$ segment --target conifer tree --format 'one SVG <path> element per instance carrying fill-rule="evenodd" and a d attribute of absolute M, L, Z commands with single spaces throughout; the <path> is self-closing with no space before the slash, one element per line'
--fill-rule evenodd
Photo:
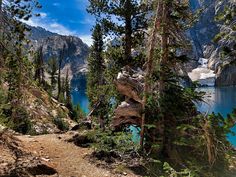
<path fill-rule="evenodd" d="M 53 58 L 50 58 L 48 62 L 49 70 L 50 77 L 51 83 L 51 90 L 53 91 L 55 88 L 55 86 L 57 82 L 56 76 L 57 78 L 57 72 L 58 68 L 57 61 L 55 57 L 51 57 Z"/>
<path fill-rule="evenodd" d="M 66 84 L 65 79 L 63 76 L 60 80 L 60 85 L 61 83 L 60 89 L 60 93 L 58 101 L 62 103 L 65 103 L 66 101 L 65 93 L 66 89 L 65 88 Z"/>
<path fill-rule="evenodd" d="M 71 97 L 71 90 L 70 85 L 69 74 L 69 70 L 67 69 L 65 81 L 65 95 L 66 99 L 65 100 L 67 101 L 65 101 L 67 108 L 71 111 L 73 111 L 73 107 Z"/>
<path fill-rule="evenodd" d="M 34 7 L 40 8 L 39 2 L 35 1 L 31 1 L 15 0 L 13 1 L 9 1 L 6 3 L 2 4 L 3 1 L 0 2 L 0 46 L 1 54 L 3 58 L 1 65 L 5 65 L 3 66 L 6 67 L 6 81 L 9 85 L 8 92 L 8 102 L 11 108 L 8 116 L 10 117 L 9 122 L 13 122 L 12 128 L 16 130 L 21 132 L 26 133 L 29 129 L 27 121 L 27 114 L 20 104 L 24 102 L 23 91 L 22 87 L 29 82 L 29 77 L 28 61 L 24 53 L 25 52 L 23 49 L 28 42 L 25 37 L 25 32 L 28 30 L 24 24 L 19 20 L 27 20 L 32 17 Z"/>
<path fill-rule="evenodd" d="M 188 1 L 174 1 L 166 0 L 157 2 L 154 24 L 150 37 L 146 68 L 146 72 L 143 99 L 143 107 L 144 111 L 142 116 L 141 135 L 141 144 L 144 148 L 144 152 L 147 152 L 152 158 L 168 162 L 175 168 L 182 169 L 182 164 L 186 165 L 184 168 L 196 169 L 198 176 L 205 176 L 203 168 L 211 174 L 215 174 L 215 170 L 219 173 L 217 166 L 221 164 L 223 169 L 223 164 L 227 166 L 226 154 L 232 152 L 223 148 L 224 144 L 228 144 L 226 138 L 226 133 L 231 125 L 226 122 L 230 122 L 229 117 L 227 121 L 214 115 L 204 116 L 198 114 L 194 102 L 202 100 L 202 93 L 196 92 L 194 87 L 186 88 L 182 87 L 180 83 L 181 77 L 178 72 L 179 64 L 187 61 L 187 57 L 179 52 L 189 48 L 189 43 L 186 39 L 185 33 L 186 29 L 190 26 L 194 17 L 189 8 Z M 216 138 L 221 140 L 223 144 L 217 144 Z M 208 153 L 203 155 L 204 150 Z"/>
<path fill-rule="evenodd" d="M 147 15 L 149 8 L 143 1 L 131 0 L 121 0 L 115 1 L 109 0 L 101 1 L 93 0 L 89 0 L 90 4 L 87 11 L 96 16 L 98 21 L 100 21 L 106 32 L 118 35 L 118 37 L 123 38 L 123 44 L 122 44 L 124 52 L 123 53 L 123 57 L 121 62 L 123 66 L 133 64 L 134 62 L 131 55 L 131 49 L 137 46 L 138 44 L 141 45 L 145 34 L 145 29 L 147 29 L 148 23 Z M 117 20 L 119 23 L 114 22 Z"/>
<path fill-rule="evenodd" d="M 88 95 L 90 99 L 92 106 L 98 100 L 97 95 L 97 88 L 94 88 L 102 84 L 103 80 L 104 62 L 102 54 L 103 50 L 103 37 L 102 30 L 100 24 L 96 24 L 93 31 L 92 37 L 93 41 L 93 45 L 91 49 L 90 55 L 88 59 L 89 64 L 88 65 L 89 69 L 88 78 Z"/>
<path fill-rule="evenodd" d="M 155 21 L 151 37 L 148 56 L 144 93 L 144 103 L 143 107 L 145 110 L 142 120 L 141 145 L 143 144 L 144 132 L 145 112 L 149 113 L 146 120 L 147 125 L 148 123 L 154 124 L 157 128 L 155 132 L 151 132 L 149 138 L 151 138 L 154 144 L 157 143 L 159 144 L 158 152 L 165 155 L 168 158 L 178 161 L 179 159 L 178 154 L 173 143 L 177 134 L 176 131 L 180 119 L 186 118 L 195 114 L 196 112 L 192 100 L 200 97 L 193 98 L 191 95 L 186 95 L 185 90 L 178 83 L 180 78 L 176 69 L 179 63 L 184 61 L 186 57 L 181 55 L 177 56 L 177 51 L 188 48 L 188 44 L 184 35 L 185 28 L 190 24 L 192 15 L 187 2 L 183 1 L 168 1 L 158 1 L 157 6 Z M 153 88 L 153 83 L 157 82 L 157 87 Z M 158 54 L 154 55 L 154 47 L 157 53 Z M 157 107 L 153 110 L 154 105 Z M 188 14 L 188 18 L 186 18 L 186 14 Z M 154 92 L 157 88 L 158 92 Z M 155 46 L 156 43 L 160 45 Z M 158 58 L 154 58 L 155 55 Z M 178 102 L 174 101 L 178 99 Z"/>
<path fill-rule="evenodd" d="M 44 85 L 44 68 L 43 53 L 43 47 L 41 46 L 36 53 L 34 62 L 35 66 L 35 74 L 34 78 L 37 82 L 38 80 L 39 85 Z"/>
<path fill-rule="evenodd" d="M 65 45 L 63 45 L 63 49 L 60 51 L 58 63 L 58 80 L 57 78 L 58 84 L 58 92 L 57 99 L 59 99 L 62 89 L 63 84 L 62 86 L 61 81 L 61 71 L 62 63 L 64 59 L 65 51 Z"/>
<path fill-rule="evenodd" d="M 96 109 L 96 112 L 100 120 L 100 125 L 104 130 L 104 112 L 105 112 L 103 103 L 106 101 L 101 98 L 104 97 L 104 90 L 103 85 L 105 84 L 104 81 L 104 69 L 103 48 L 103 32 L 100 24 L 97 23 L 94 28 L 93 31 L 92 37 L 93 41 L 93 43 L 88 61 L 88 67 L 89 69 L 87 87 L 87 91 L 91 106 L 97 105 L 99 101 L 99 108 Z"/>

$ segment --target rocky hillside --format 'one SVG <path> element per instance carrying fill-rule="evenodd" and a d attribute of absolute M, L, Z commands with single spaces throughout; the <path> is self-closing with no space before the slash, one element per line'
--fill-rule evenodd
<path fill-rule="evenodd" d="M 74 76 L 78 73 L 86 71 L 87 61 L 87 57 L 89 52 L 89 48 L 80 38 L 73 36 L 65 36 L 50 32 L 40 27 L 30 27 L 31 29 L 31 34 L 28 36 L 31 40 L 32 49 L 35 51 L 40 47 L 43 46 L 43 53 L 45 61 L 46 63 L 50 57 L 59 57 L 59 53 L 63 48 L 64 45 L 65 47 L 65 55 L 64 59 L 62 63 L 62 68 L 64 68 L 64 72 L 68 69 L 70 70 L 70 74 Z"/>
<path fill-rule="evenodd" d="M 14 129 L 18 130 L 23 133 L 35 135 L 40 134 L 50 133 L 54 133 L 67 130 L 71 128 L 77 124 L 71 120 L 69 111 L 64 104 L 60 103 L 56 100 L 48 95 L 46 91 L 39 87 L 33 84 L 26 86 L 27 85 L 22 86 L 22 95 L 23 93 L 21 108 L 27 112 L 21 115 L 22 124 L 13 125 L 9 122 L 7 118 L 0 114 L 0 126 L 5 125 Z M 3 96 L 6 95 L 6 90 L 8 89 L 8 85 L 5 83 L 0 84 L 0 92 L 1 92 L 0 96 L 3 101 Z M 2 107 L 6 110 L 9 108 L 0 103 Z"/>
<path fill-rule="evenodd" d="M 203 12 L 200 17 L 198 22 L 190 31 L 190 35 L 192 39 L 194 48 L 194 55 L 197 60 L 202 60 L 201 58 L 207 59 L 207 68 L 209 69 L 208 73 L 215 72 L 215 78 L 207 78 L 206 72 L 203 76 L 210 80 L 214 79 L 217 86 L 228 85 L 236 85 L 236 65 L 231 61 L 235 60 L 235 55 L 222 58 L 220 54 L 222 50 L 222 48 L 226 46 L 233 49 L 235 45 L 235 41 L 228 39 L 226 40 L 224 39 L 215 44 L 213 41 L 214 37 L 220 32 L 231 33 L 235 33 L 230 30 L 225 25 L 220 25 L 215 21 L 215 17 L 218 13 L 218 12 L 223 10 L 225 4 L 218 1 L 212 0 L 190 0 L 192 10 L 195 11 L 202 8 Z M 211 73 L 209 77 L 213 77 Z M 230 0 L 226 1 L 230 3 Z M 230 35 L 236 35 L 232 34 Z"/>

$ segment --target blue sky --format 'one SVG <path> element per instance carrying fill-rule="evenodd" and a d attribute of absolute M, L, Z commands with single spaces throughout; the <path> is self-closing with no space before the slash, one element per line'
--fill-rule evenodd
<path fill-rule="evenodd" d="M 94 24 L 95 20 L 94 19 L 91 15 L 86 12 L 86 8 L 88 4 L 88 0 L 39 0 L 40 4 L 42 5 L 42 9 L 36 10 L 42 15 L 39 17 L 34 17 L 32 18 L 28 21 L 26 23 L 33 26 L 39 26 L 44 28 L 50 31 L 58 33 L 64 35 L 74 35 L 80 37 L 83 41 L 89 45 L 91 45 L 92 40 L 91 39 L 91 29 Z"/>

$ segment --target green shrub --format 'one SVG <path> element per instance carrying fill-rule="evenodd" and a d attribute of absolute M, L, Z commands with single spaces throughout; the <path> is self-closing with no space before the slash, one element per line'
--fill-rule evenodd
<path fill-rule="evenodd" d="M 83 119 L 85 116 L 85 114 L 81 108 L 79 104 L 78 105 L 73 107 L 73 111 L 71 113 L 71 118 L 76 121 L 78 122 L 78 121 Z"/>
<path fill-rule="evenodd" d="M 92 141 L 95 143 L 91 144 L 95 151 L 99 152 L 100 151 L 110 152 L 114 151 L 119 153 L 120 154 L 124 154 L 127 152 L 133 151 L 138 149 L 137 144 L 136 144 L 132 141 L 132 137 L 131 133 L 125 132 L 113 132 L 108 130 L 104 132 L 100 130 L 95 130 L 87 133 L 88 139 L 94 140 Z"/>
<path fill-rule="evenodd" d="M 69 126 L 68 123 L 64 122 L 64 120 L 62 118 L 58 117 L 53 119 L 53 123 L 57 126 L 58 129 L 62 131 L 66 131 L 69 130 Z"/>
<path fill-rule="evenodd" d="M 4 89 L 3 91 L 0 87 L 0 124 L 5 124 L 5 123 L 7 119 L 5 113 L 4 115 L 4 110 L 6 103 L 5 105 L 6 101 L 6 97 L 7 97 L 4 91 Z"/>
<path fill-rule="evenodd" d="M 18 107 L 11 110 L 12 111 L 12 115 L 14 114 L 14 118 L 12 117 L 9 120 L 7 124 L 9 128 L 10 128 L 16 131 L 17 132 L 24 134 L 28 134 L 31 130 L 32 128 L 32 124 L 29 118 L 29 116 L 26 110 L 22 107 Z"/>

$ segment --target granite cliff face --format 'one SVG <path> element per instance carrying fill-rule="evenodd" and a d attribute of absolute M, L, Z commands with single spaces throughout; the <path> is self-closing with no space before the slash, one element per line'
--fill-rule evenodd
<path fill-rule="evenodd" d="M 217 4 L 215 0 L 202 0 L 204 1 L 198 0 L 190 0 L 190 4 L 193 12 L 199 9 L 202 9 L 202 12 L 200 16 L 198 21 L 190 31 L 191 38 L 192 38 L 195 50 L 195 56 L 199 58 L 203 58 L 210 54 L 206 51 L 212 52 L 207 48 L 210 46 L 215 46 L 215 44 L 211 41 L 214 37 L 219 31 L 219 29 L 214 20 L 214 18 L 216 14 L 216 6 Z"/>
<path fill-rule="evenodd" d="M 69 72 L 71 76 L 76 76 L 78 73 L 87 71 L 86 70 L 87 64 L 87 57 L 89 52 L 89 48 L 80 38 L 73 36 L 65 36 L 50 32 L 40 27 L 30 27 L 31 29 L 31 34 L 30 36 L 32 48 L 35 52 L 39 47 L 43 46 L 43 55 L 45 62 L 46 63 L 50 57 L 54 57 L 58 58 L 60 52 L 63 48 L 64 45 L 65 47 L 65 54 L 64 58 L 62 62 L 62 74 L 64 73 L 65 74 L 67 69 L 69 69 Z"/>
<path fill-rule="evenodd" d="M 193 46 L 194 57 L 198 60 L 202 58 L 207 60 L 207 67 L 210 71 L 214 71 L 215 75 L 215 86 L 232 85 L 236 85 L 236 70 L 235 59 L 235 55 L 225 56 L 223 57 L 221 54 L 223 48 L 228 46 L 231 50 L 235 50 L 235 44 L 236 46 L 235 40 L 229 39 L 223 39 L 216 43 L 212 42 L 214 38 L 219 32 L 228 33 L 232 36 L 236 35 L 234 31 L 230 30 L 229 27 L 218 23 L 215 21 L 215 17 L 219 11 L 223 10 L 225 3 L 228 3 L 235 6 L 235 2 L 228 0 L 223 3 L 218 2 L 214 0 L 190 0 L 190 4 L 193 11 L 195 11 L 198 9 L 202 9 L 203 12 L 199 18 L 199 20 L 189 32 L 192 40 Z"/>

